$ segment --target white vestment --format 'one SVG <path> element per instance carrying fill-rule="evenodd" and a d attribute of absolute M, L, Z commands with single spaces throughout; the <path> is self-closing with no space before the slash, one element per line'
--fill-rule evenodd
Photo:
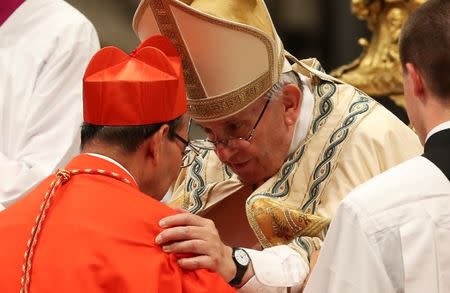
<path fill-rule="evenodd" d="M 417 293 L 428 292 L 450 292 L 450 206 L 450 181 L 439 167 L 427 158 L 427 144 L 424 157 L 417 157 L 399 165 L 374 178 L 354 190 L 341 204 L 327 234 L 316 266 L 309 281 L 305 292 L 343 292 L 347 293 L 358 292 L 380 292 L 384 293 L 397 292 Z M 450 144 L 441 147 L 447 169 L 450 152 L 444 153 Z"/>
<path fill-rule="evenodd" d="M 99 45 L 97 34 L 92 24 L 79 12 L 62 0 L 26 0 L 0 27 L 0 204 L 7 207 L 32 188 L 55 169 L 66 164 L 71 157 L 79 152 L 79 136 L 82 119 L 82 79 L 86 66 L 94 52 L 98 51 Z"/>
<path fill-rule="evenodd" d="M 390 112 L 354 87 L 336 82 L 320 70 L 322 66 L 314 59 L 304 60 L 316 74 L 294 66 L 304 86 L 301 114 L 294 135 L 289 155 L 278 172 L 250 194 L 240 194 L 243 185 L 232 171 L 219 160 L 214 151 L 205 151 L 194 159 L 193 165 L 183 169 L 172 190 L 171 206 L 183 208 L 201 216 L 213 218 L 220 205 L 229 198 L 246 198 L 245 206 L 236 205 L 234 213 L 245 208 L 247 220 L 263 249 L 259 250 L 246 249 L 252 262 L 255 275 L 238 292 L 298 292 L 309 272 L 309 257 L 312 252 L 319 249 L 330 221 L 342 199 L 358 185 L 394 166 L 420 154 L 423 150 L 416 135 Z M 233 246 L 246 247 L 239 243 L 239 239 L 234 239 L 225 243 Z M 226 224 L 238 228 L 240 223 L 230 223 L 236 219 L 232 216 Z"/>

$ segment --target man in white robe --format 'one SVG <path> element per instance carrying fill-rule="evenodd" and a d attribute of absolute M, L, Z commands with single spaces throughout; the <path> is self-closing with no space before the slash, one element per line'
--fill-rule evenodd
<path fill-rule="evenodd" d="M 13 203 L 59 166 L 64 166 L 73 155 L 79 152 L 79 135 L 82 118 L 82 76 L 90 58 L 99 47 L 97 34 L 92 24 L 79 12 L 62 0 L 2 0 L 2 18 L 0 24 L 0 204 L 7 207 Z M 5 10 L 9 13 L 3 18 Z"/>
<path fill-rule="evenodd" d="M 400 52 L 404 75 L 404 86 L 407 110 L 410 119 L 425 146 L 424 154 L 389 170 L 357 188 L 343 201 L 329 230 L 317 263 L 305 292 L 384 292 L 450 292 L 450 205 L 450 23 L 450 2 L 446 0 L 429 0 L 415 11 L 404 26 L 400 41 Z"/>

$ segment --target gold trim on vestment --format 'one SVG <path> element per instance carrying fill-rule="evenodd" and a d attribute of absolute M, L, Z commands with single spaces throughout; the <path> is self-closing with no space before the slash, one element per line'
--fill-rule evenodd
<path fill-rule="evenodd" d="M 273 198 L 262 195 L 251 199 L 248 204 L 247 213 L 248 219 L 251 225 L 256 224 L 257 229 L 254 229 L 263 247 L 268 247 L 277 245 L 288 244 L 294 239 L 301 236 L 314 237 L 319 237 L 321 231 L 329 225 L 330 219 L 302 212 L 297 207 L 288 205 Z"/>
<path fill-rule="evenodd" d="M 313 119 L 307 136 L 294 153 L 285 162 L 278 173 L 267 181 L 248 198 L 245 208 L 248 222 L 258 240 L 264 248 L 282 244 L 298 245 L 308 243 L 307 239 L 316 237 L 322 239 L 325 231 L 330 222 L 330 218 L 317 215 L 316 205 L 320 204 L 321 197 L 335 170 L 342 150 L 358 125 L 375 107 L 376 103 L 364 94 L 355 89 L 344 84 L 337 84 L 333 81 L 324 80 L 318 77 L 322 81 L 313 89 L 314 99 Z M 191 203 L 197 204 L 201 200 L 201 206 L 197 206 L 194 212 L 200 214 L 209 208 L 208 198 L 204 197 L 208 189 L 214 185 L 213 180 L 206 180 L 203 170 L 209 162 L 204 161 L 197 167 L 191 166 L 188 170 L 195 171 L 184 180 L 185 185 L 190 179 L 202 181 L 206 184 L 201 187 L 199 195 L 195 192 L 184 193 L 183 197 L 188 197 Z M 302 210 L 306 201 L 312 202 L 311 209 Z M 307 70 L 314 69 L 302 62 Z M 208 160 L 209 156 L 198 159 Z M 320 74 L 325 77 L 325 72 Z"/>
<path fill-rule="evenodd" d="M 338 102 L 335 97 L 339 95 L 339 87 L 335 84 L 335 92 L 328 90 L 321 96 L 315 90 L 314 121 L 320 116 L 319 106 L 329 93 L 333 95 L 329 97 L 331 116 L 324 116 L 317 131 L 321 133 L 320 138 L 313 130 L 312 124 L 307 139 L 300 145 L 297 151 L 304 147 L 304 156 L 296 163 L 297 167 L 308 152 L 307 150 L 312 141 L 326 139 L 318 153 L 314 167 L 308 180 L 306 192 L 303 196 L 303 202 L 297 206 L 291 206 L 288 201 L 289 194 L 283 197 L 273 196 L 272 191 L 275 183 L 270 184 L 263 191 L 259 191 L 248 199 L 246 206 L 247 218 L 252 229 L 263 247 L 286 244 L 298 237 L 320 237 L 322 232 L 330 223 L 330 219 L 314 215 L 317 211 L 312 207 L 302 211 L 303 204 L 310 199 L 311 189 L 314 185 L 318 189 L 314 201 L 319 204 L 323 192 L 336 168 L 342 150 L 361 121 L 374 109 L 376 104 L 372 101 L 364 103 L 368 108 L 361 113 L 359 117 L 355 116 L 360 108 L 357 104 L 361 98 L 366 99 L 365 95 L 355 90 L 352 96 L 344 106 L 340 101 L 339 110 L 335 108 Z M 342 142 L 335 145 L 336 140 L 340 138 L 340 132 L 344 131 L 343 126 L 349 117 L 355 117 L 354 121 L 349 124 Z M 320 176 L 325 174 L 323 170 L 327 165 L 329 169 L 324 181 L 313 178 L 316 170 Z M 292 169 L 289 178 L 290 186 L 294 185 L 293 181 L 298 175 L 298 170 Z M 328 123 L 328 119 L 332 119 L 332 127 L 328 126 L 328 130 L 318 130 Z M 334 150 L 331 158 L 326 157 L 331 146 Z M 331 86 L 332 82 L 329 84 L 325 83 L 323 87 Z M 277 174 L 275 178 L 280 178 L 281 174 Z"/>

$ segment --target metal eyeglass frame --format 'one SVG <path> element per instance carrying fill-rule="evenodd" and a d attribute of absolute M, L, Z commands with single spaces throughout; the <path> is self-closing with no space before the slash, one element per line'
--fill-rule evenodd
<path fill-rule="evenodd" d="M 193 145 L 187 140 L 183 138 L 174 131 L 170 130 L 170 133 L 178 140 L 184 144 L 185 148 L 183 152 L 182 163 L 181 168 L 185 168 L 191 165 L 193 162 L 196 156 L 200 154 L 200 150 L 195 146 Z M 194 156 L 192 160 L 188 164 L 184 164 L 184 163 L 186 159 L 190 154 L 191 151 L 193 151 L 195 155 Z M 190 120 L 189 122 L 189 128 L 190 126 Z"/>
<path fill-rule="evenodd" d="M 245 141 L 249 143 L 250 143 L 250 141 L 253 137 L 256 129 L 264 114 L 271 99 L 267 99 L 267 100 L 254 125 L 252 129 L 246 137 L 239 137 L 231 138 L 220 140 L 208 140 L 210 139 L 197 140 L 200 144 L 198 145 L 193 145 L 196 147 L 200 149 L 215 150 L 217 147 L 217 145 L 221 144 L 224 146 L 228 147 L 229 142 L 234 140 L 237 141 Z M 214 147 L 209 147 L 200 145 L 204 142 L 210 143 L 214 145 Z M 190 124 L 191 120 L 189 123 L 190 128 Z"/>

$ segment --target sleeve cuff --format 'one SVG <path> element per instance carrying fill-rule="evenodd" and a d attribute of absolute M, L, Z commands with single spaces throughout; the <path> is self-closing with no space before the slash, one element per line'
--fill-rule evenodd
<path fill-rule="evenodd" d="M 303 283 L 309 272 L 309 266 L 298 253 L 287 245 L 281 245 L 265 249 L 261 251 L 249 249 L 245 249 L 251 259 L 255 275 L 238 292 L 258 292 L 259 288 L 264 288 L 264 292 L 284 292 L 285 287 L 292 287 Z"/>

